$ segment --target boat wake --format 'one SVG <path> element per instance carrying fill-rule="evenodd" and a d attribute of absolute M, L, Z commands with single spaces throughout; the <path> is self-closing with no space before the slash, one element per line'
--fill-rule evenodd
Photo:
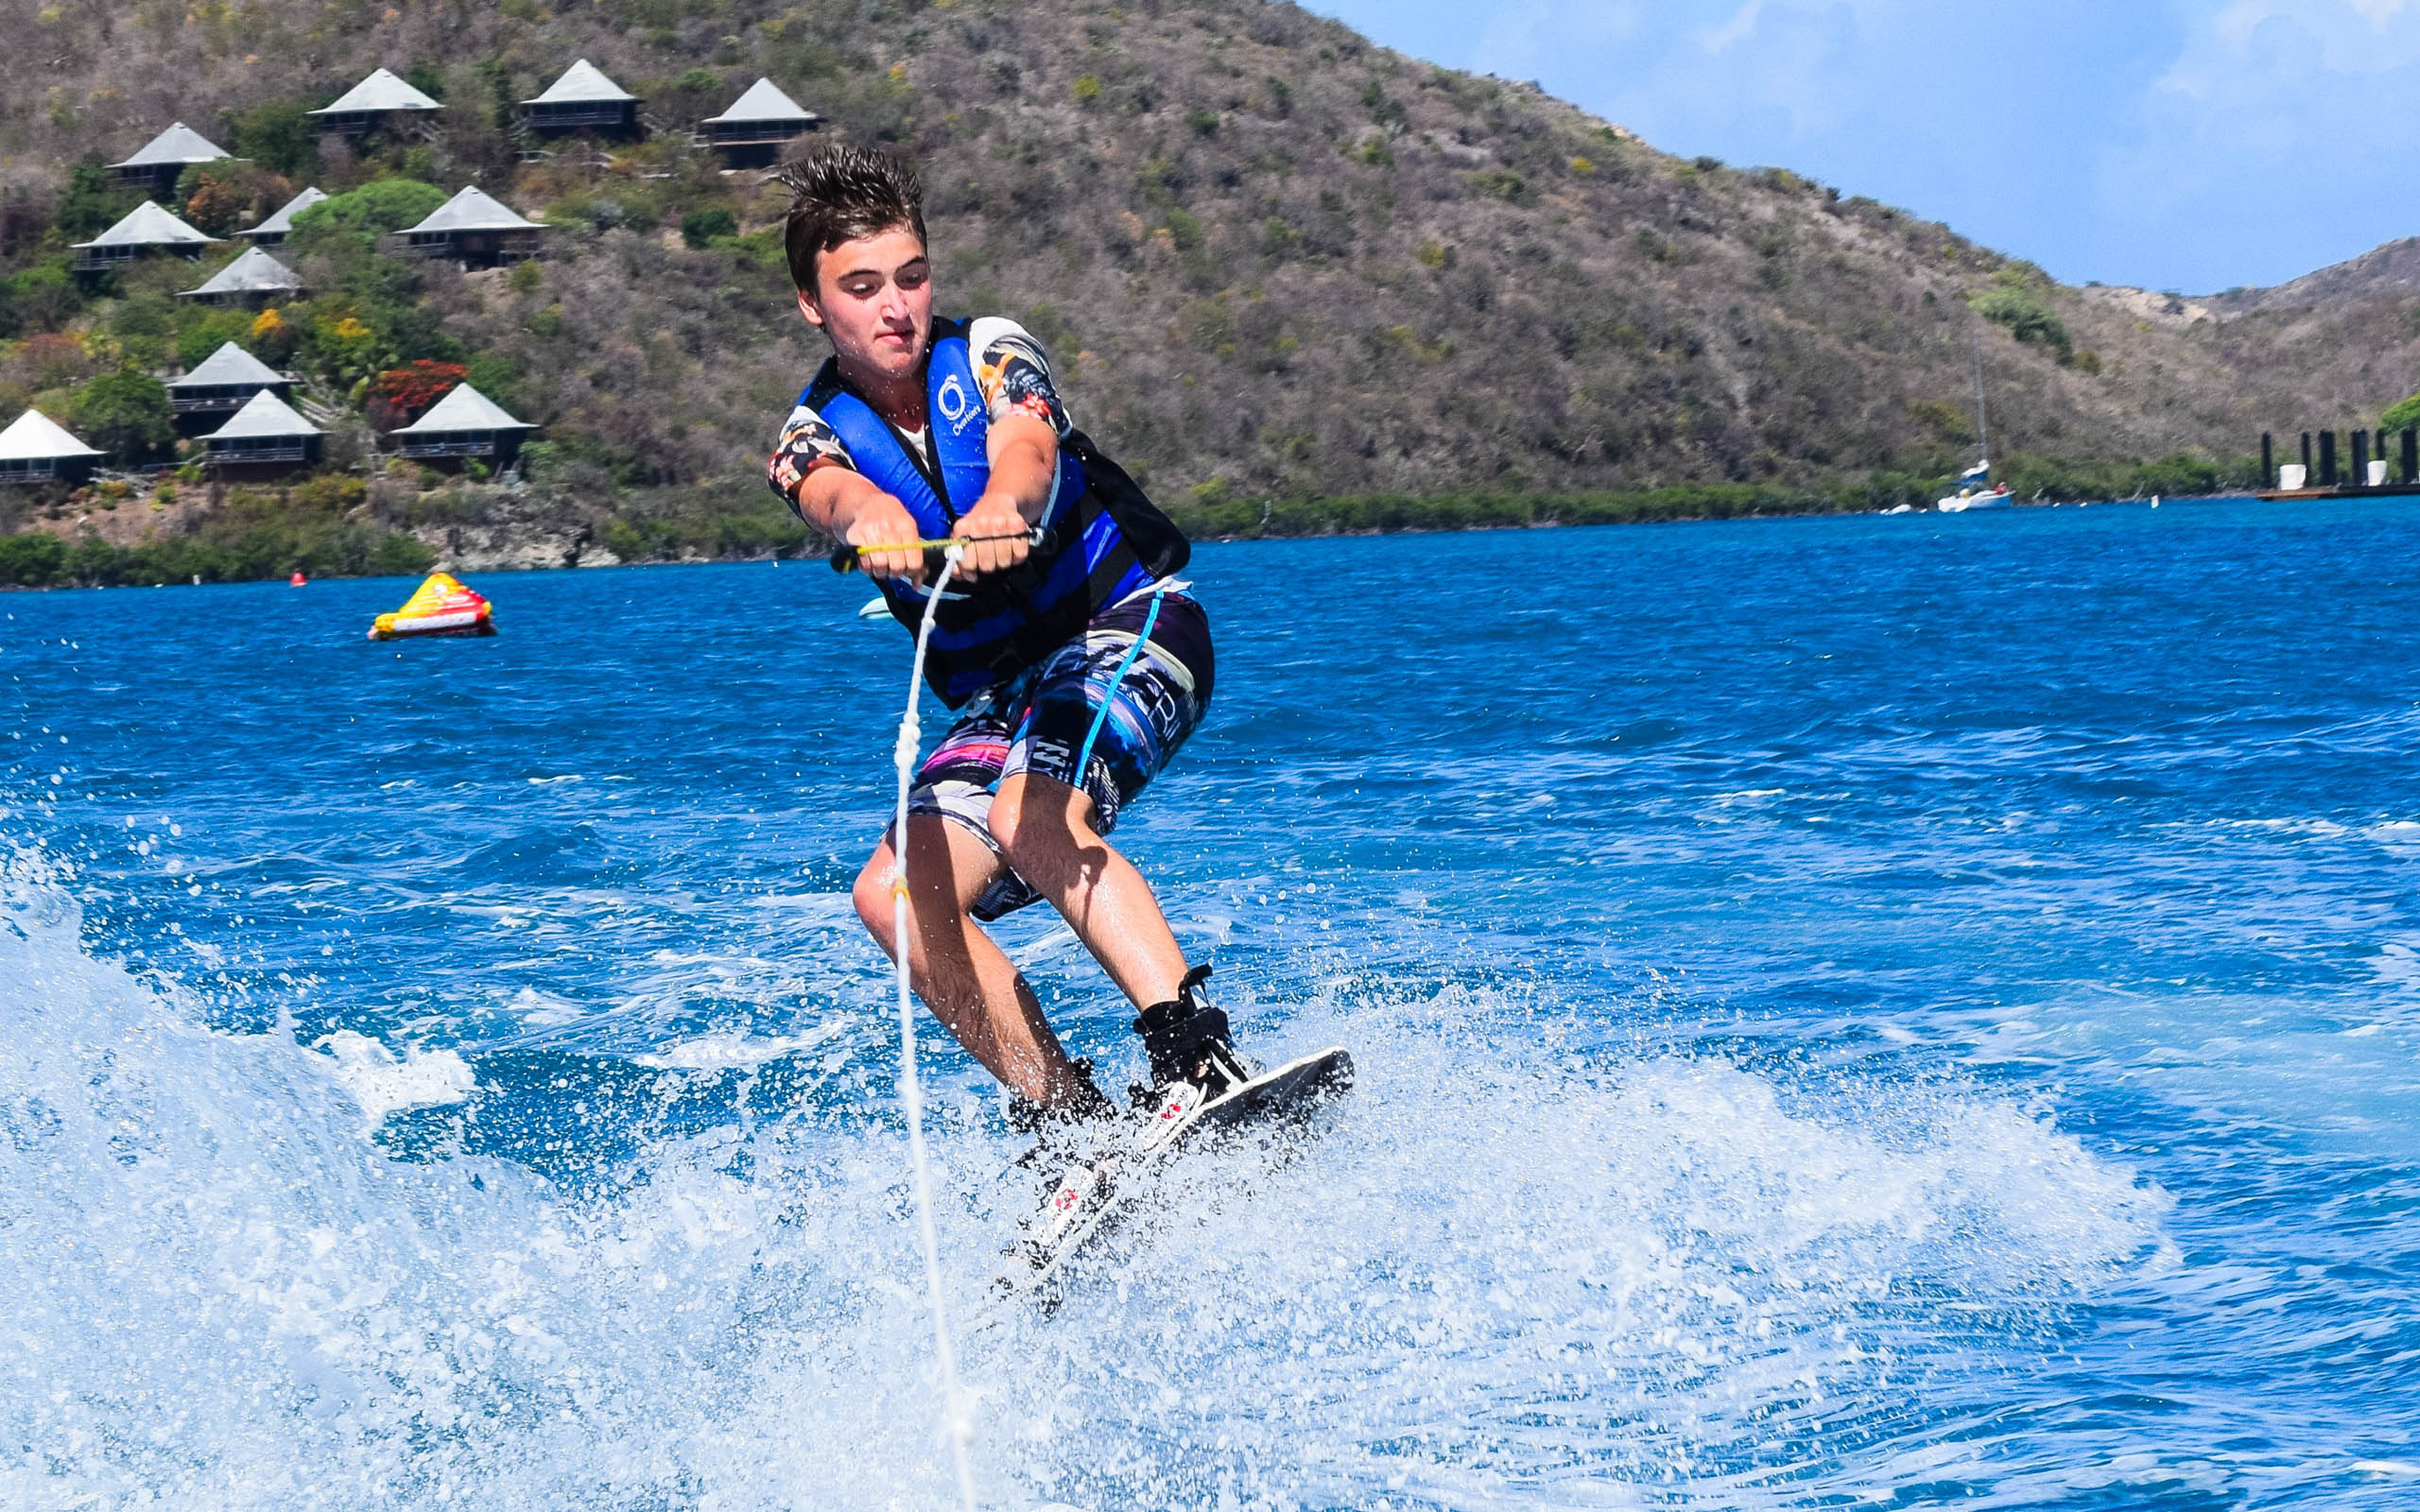
<path fill-rule="evenodd" d="M 1076 1279 L 1055 1317 L 1019 1317 L 975 1342 L 964 1364 L 986 1505 L 1426 1508 L 1799 1505 L 1951 1480 L 2009 1486 L 2053 1469 L 1994 1455 L 2006 1383 L 2060 1349 L 2070 1313 L 2165 1264 L 2162 1194 L 2025 1108 L 1965 1084 L 1873 1083 L 1662 1052 L 1625 1056 L 1557 1048 L 1551 1009 L 1501 993 L 1340 979 L 1273 1033 L 1353 1045 L 1362 1078 L 1312 1151 L 1226 1150 L 1192 1162 L 1176 1202 Z M 213 1030 L 194 990 L 133 975 L 86 947 L 76 904 L 38 854 L 19 853 L 0 886 L 0 1258 L 18 1303 L 0 1316 L 0 1502 L 10 1506 L 681 1508 L 901 1507 L 936 1504 L 948 1488 L 894 1109 L 811 1101 L 702 1132 L 638 1141 L 576 1191 L 490 1155 L 393 1152 L 378 1124 L 472 1092 L 478 1057 Z M 981 1099 L 944 1089 L 935 1114 L 945 1264 L 963 1314 L 1029 1195 L 1001 1174 L 1012 1148 Z"/>

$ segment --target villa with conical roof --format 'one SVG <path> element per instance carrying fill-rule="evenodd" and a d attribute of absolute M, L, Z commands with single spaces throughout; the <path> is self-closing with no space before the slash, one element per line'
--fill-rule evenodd
<path fill-rule="evenodd" d="M 775 161 L 785 144 L 820 127 L 821 119 L 794 101 L 768 78 L 761 77 L 722 112 L 700 123 L 697 136 L 698 144 L 714 147 L 731 167 L 766 166 Z"/>
<path fill-rule="evenodd" d="M 380 129 L 392 129 L 412 121 L 431 119 L 443 109 L 438 101 L 382 66 L 326 107 L 307 112 L 321 131 L 354 136 Z"/>
<path fill-rule="evenodd" d="M 300 276 L 265 249 L 251 247 L 205 283 L 176 297 L 209 303 L 249 303 L 256 308 L 268 302 L 300 295 L 305 288 Z"/>
<path fill-rule="evenodd" d="M 264 477 L 276 475 L 319 461 L 323 433 L 286 404 L 276 392 L 266 389 L 254 394 L 233 417 L 207 438 L 207 465 L 220 476 Z"/>
<path fill-rule="evenodd" d="M 527 258 L 536 254 L 543 227 L 523 217 L 475 186 L 467 186 L 417 225 L 404 232 L 407 246 L 428 256 L 453 258 L 466 268 L 493 266 Z"/>
<path fill-rule="evenodd" d="M 189 434 L 212 428 L 260 392 L 270 391 L 283 398 L 290 395 L 295 380 L 275 370 L 235 342 L 228 341 L 194 369 L 165 385 L 179 426 Z"/>
<path fill-rule="evenodd" d="M 251 240 L 256 248 L 282 245 L 290 233 L 294 216 L 309 207 L 329 198 L 327 194 L 314 185 L 303 189 L 278 210 L 253 227 L 231 233 Z"/>
<path fill-rule="evenodd" d="M 120 180 L 147 186 L 154 197 L 171 196 L 182 172 L 190 165 L 229 159 L 230 154 L 179 121 L 164 130 L 130 157 L 111 166 Z"/>
<path fill-rule="evenodd" d="M 401 456 L 443 463 L 476 459 L 501 471 L 516 457 L 526 434 L 535 427 L 511 416 L 466 382 L 458 384 L 411 424 L 390 433 Z"/>
<path fill-rule="evenodd" d="M 601 135 L 637 135 L 640 99 L 627 93 L 585 59 L 577 60 L 544 93 L 521 103 L 520 122 L 531 131 L 544 135 L 558 135 L 584 129 Z"/>
<path fill-rule="evenodd" d="M 77 254 L 73 266 L 78 271 L 96 271 L 155 254 L 176 255 L 193 259 L 218 240 L 199 232 L 154 201 L 144 202 L 94 240 L 72 246 Z"/>
<path fill-rule="evenodd" d="M 0 484 L 60 483 L 77 487 L 88 481 L 102 453 L 89 446 L 40 412 L 29 408 L 0 434 Z"/>

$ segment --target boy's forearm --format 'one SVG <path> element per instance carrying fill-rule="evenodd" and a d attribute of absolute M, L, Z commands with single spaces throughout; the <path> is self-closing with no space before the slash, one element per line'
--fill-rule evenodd
<path fill-rule="evenodd" d="M 798 486 L 797 500 L 802 514 L 812 526 L 835 540 L 843 539 L 867 499 L 881 492 L 860 473 L 842 468 L 825 466 L 808 473 Z"/>
<path fill-rule="evenodd" d="M 1056 437 L 1046 424 L 1024 416 L 1013 416 L 994 424 L 989 459 L 991 471 L 986 492 L 1008 497 L 1028 523 L 1038 522 L 1050 495 L 1057 472 Z"/>

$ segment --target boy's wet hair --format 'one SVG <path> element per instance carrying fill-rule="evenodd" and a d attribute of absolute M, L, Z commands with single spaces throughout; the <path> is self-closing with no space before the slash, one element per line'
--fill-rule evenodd
<path fill-rule="evenodd" d="M 921 242 L 926 239 L 922 213 L 923 184 L 915 167 L 904 158 L 881 149 L 835 144 L 785 165 L 776 178 L 795 195 L 786 219 L 785 247 L 787 265 L 795 286 L 816 298 L 816 258 L 846 242 L 902 228 L 912 230 Z"/>

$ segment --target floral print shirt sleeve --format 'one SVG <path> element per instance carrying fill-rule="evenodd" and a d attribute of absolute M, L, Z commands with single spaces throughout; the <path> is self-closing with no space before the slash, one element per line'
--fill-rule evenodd
<path fill-rule="evenodd" d="M 798 488 L 811 472 L 822 467 L 837 466 L 854 470 L 854 465 L 838 434 L 811 408 L 802 404 L 790 411 L 767 467 L 767 480 L 771 489 L 798 514 Z"/>
<path fill-rule="evenodd" d="M 1004 318 L 979 318 L 969 323 L 968 341 L 977 382 L 985 397 L 990 417 L 994 421 L 1012 412 L 1028 414 L 1051 425 L 1055 433 L 1063 437 L 1072 425 L 1054 388 L 1048 362 L 1039 342 L 1020 325 Z"/>

